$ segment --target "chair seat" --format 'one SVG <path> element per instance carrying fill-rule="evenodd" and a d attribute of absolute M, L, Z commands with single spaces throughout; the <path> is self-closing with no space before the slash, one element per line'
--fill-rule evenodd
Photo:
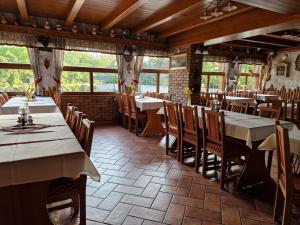
<path fill-rule="evenodd" d="M 77 189 L 79 190 L 80 183 L 80 179 L 78 178 L 59 178 L 55 180 L 50 184 L 50 185 L 48 193 L 48 197 L 50 198 L 57 195 L 70 195 Z"/>
<path fill-rule="evenodd" d="M 179 135 L 177 134 L 179 134 L 177 126 L 172 125 L 170 124 L 168 128 L 168 131 L 171 133 Z"/>

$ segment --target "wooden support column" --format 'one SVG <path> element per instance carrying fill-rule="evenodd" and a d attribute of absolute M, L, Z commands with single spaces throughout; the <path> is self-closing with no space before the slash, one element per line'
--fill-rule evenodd
<path fill-rule="evenodd" d="M 203 49 L 203 45 L 199 44 L 195 45 L 191 45 L 189 49 L 188 50 L 188 63 L 187 67 L 189 74 L 189 86 L 193 91 L 193 93 L 191 97 L 192 103 L 193 104 L 199 104 L 200 99 L 201 83 L 202 68 L 203 58 L 203 54 L 196 54 L 197 49 L 201 50 Z"/>

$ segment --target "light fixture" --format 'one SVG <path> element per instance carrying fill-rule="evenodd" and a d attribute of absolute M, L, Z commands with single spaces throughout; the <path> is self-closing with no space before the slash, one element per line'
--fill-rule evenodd
<path fill-rule="evenodd" d="M 131 54 L 129 50 L 126 48 L 123 53 L 125 55 L 130 55 Z"/>
<path fill-rule="evenodd" d="M 217 6 L 214 11 L 214 12 L 211 13 L 211 16 L 218 17 L 224 14 L 224 13 L 218 10 L 218 6 Z"/>
<path fill-rule="evenodd" d="M 222 9 L 227 12 L 231 12 L 232 11 L 237 10 L 238 7 L 234 5 L 231 4 L 231 1 L 229 1 L 227 5 L 228 6 L 226 6 Z"/>
<path fill-rule="evenodd" d="M 195 51 L 195 54 L 198 55 L 202 54 L 202 52 L 198 47 Z"/>
<path fill-rule="evenodd" d="M 204 16 L 199 17 L 203 20 L 207 20 L 211 18 L 213 16 L 209 15 L 208 14 L 207 9 L 206 9 L 203 15 Z"/>

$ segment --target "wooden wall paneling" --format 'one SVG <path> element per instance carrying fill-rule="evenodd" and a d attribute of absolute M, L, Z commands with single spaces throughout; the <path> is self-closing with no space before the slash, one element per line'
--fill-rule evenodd
<path fill-rule="evenodd" d="M 86 0 L 74 0 L 74 2 L 68 14 L 67 18 L 65 22 L 65 25 L 68 26 L 72 25 L 72 24 L 74 21 L 77 15 L 85 1 Z"/>

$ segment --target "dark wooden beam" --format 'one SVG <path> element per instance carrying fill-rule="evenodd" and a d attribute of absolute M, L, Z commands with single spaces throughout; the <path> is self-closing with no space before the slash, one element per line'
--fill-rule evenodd
<path fill-rule="evenodd" d="M 21 18 L 23 21 L 27 21 L 29 18 L 29 17 L 26 4 L 25 0 L 16 0 L 17 4 L 21 17 Z"/>
<path fill-rule="evenodd" d="M 183 32 L 191 30 L 195 28 L 203 26 L 214 23 L 214 22 L 218 21 L 234 16 L 244 13 L 253 9 L 255 8 L 250 6 L 247 7 L 240 5 L 238 10 L 234 11 L 235 12 L 226 13 L 222 16 L 204 21 L 200 19 L 200 16 L 197 18 L 192 19 L 185 22 L 177 25 L 178 26 L 173 27 L 170 29 L 159 33 L 159 36 L 163 38 L 169 37 Z"/>
<path fill-rule="evenodd" d="M 100 26 L 100 30 L 102 31 L 107 30 L 111 28 L 125 18 L 131 14 L 137 9 L 148 1 L 149 0 L 123 0 L 123 1 L 108 17 L 101 22 Z"/>
<path fill-rule="evenodd" d="M 179 47 L 184 45 L 205 42 L 205 45 L 211 45 L 245 38 L 278 31 L 288 29 L 300 27 L 300 14 L 295 15 L 291 16 L 286 16 L 276 13 L 260 9 L 253 9 L 253 10 L 246 12 L 242 14 L 225 19 L 224 20 L 215 22 L 214 26 L 208 25 L 201 27 L 196 28 L 188 32 L 185 32 L 169 38 L 169 42 L 171 47 Z"/>
<path fill-rule="evenodd" d="M 70 11 L 69 12 L 67 18 L 65 22 L 65 25 L 68 26 L 72 25 L 72 24 L 74 21 L 78 13 L 85 1 L 86 0 L 74 0 L 73 4 Z"/>
<path fill-rule="evenodd" d="M 264 34 L 260 36 L 268 37 L 272 38 L 276 40 L 281 40 L 291 42 L 295 44 L 299 44 L 300 42 L 299 40 L 292 39 L 276 35 L 272 34 Z"/>
<path fill-rule="evenodd" d="M 0 69 L 31 69 L 31 65 L 29 64 L 23 64 L 7 63 L 0 63 Z"/>
<path fill-rule="evenodd" d="M 223 45 L 232 46 L 242 47 L 249 48 L 257 48 L 269 50 L 276 50 L 280 48 L 277 46 L 267 44 L 263 44 L 259 43 L 248 42 L 243 39 L 239 40 L 238 40 L 222 43 Z"/>
<path fill-rule="evenodd" d="M 0 24 L 0 31 L 4 31 L 20 33 L 24 33 L 31 34 L 39 36 L 54 37 L 61 37 L 73 39 L 96 41 L 115 43 L 131 46 L 134 45 L 139 47 L 150 48 L 156 48 L 168 50 L 169 49 L 167 44 L 166 43 L 137 40 L 126 39 L 118 38 L 113 38 L 108 36 L 100 35 L 95 35 L 76 33 L 64 31 L 50 30 L 39 28 L 26 27 L 20 26 L 8 25 L 4 25 Z"/>
<path fill-rule="evenodd" d="M 276 39 L 268 37 L 261 35 L 259 36 L 250 37 L 242 40 L 249 42 L 262 44 L 266 44 L 280 47 L 284 48 L 295 47 L 299 44 L 296 42 L 290 42 L 286 40 Z"/>
<path fill-rule="evenodd" d="M 233 1 L 249 5 L 259 8 L 283 14 L 297 13 L 300 9 L 300 3 L 299 1 L 287 0 L 233 0 Z"/>
<path fill-rule="evenodd" d="M 174 18 L 179 16 L 189 11 L 207 3 L 209 1 L 207 0 L 200 0 L 202 1 L 196 0 L 185 0 L 183 1 L 179 1 L 171 4 L 164 8 L 160 10 L 144 21 L 133 30 L 134 35 L 135 34 L 144 32 L 160 25 L 169 21 Z"/>

